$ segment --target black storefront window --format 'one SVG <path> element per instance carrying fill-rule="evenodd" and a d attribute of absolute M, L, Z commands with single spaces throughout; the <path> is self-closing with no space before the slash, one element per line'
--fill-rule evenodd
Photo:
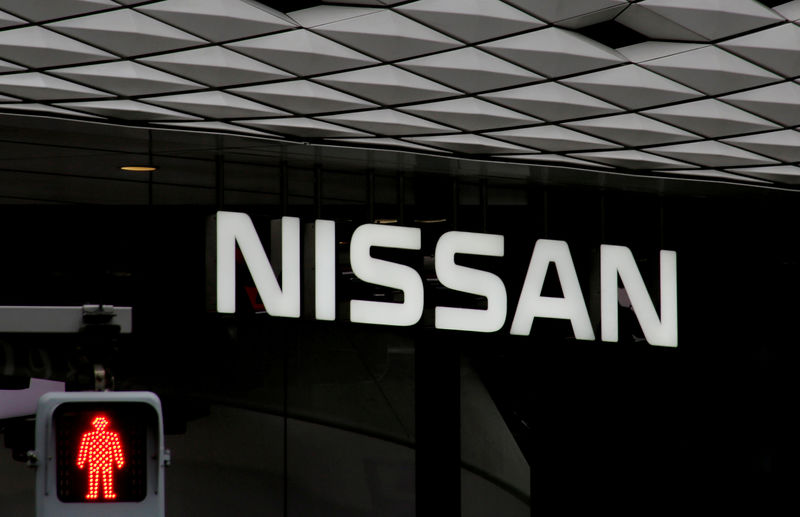
<path fill-rule="evenodd" d="M 519 515 L 609 508 L 627 514 L 682 508 L 698 500 L 713 508 L 731 508 L 743 500 L 767 506 L 788 496 L 796 453 L 788 418 L 793 396 L 793 303 L 800 252 L 786 224 L 796 218 L 795 193 L 706 183 L 659 180 L 612 174 L 588 176 L 578 171 L 367 150 L 294 145 L 246 138 L 6 117 L 0 135 L 6 159 L 0 168 L 1 305 L 76 305 L 102 303 L 134 307 L 134 333 L 119 340 L 110 358 L 118 389 L 151 389 L 162 397 L 174 467 L 167 473 L 167 513 L 200 515 L 424 515 L 443 504 L 463 515 Z M 283 216 L 336 221 L 338 308 L 336 322 L 266 316 L 246 267 L 239 270 L 236 315 L 219 315 L 207 308 L 207 220 L 219 210 L 248 213 L 265 244 L 269 242 L 270 221 Z M 602 243 L 629 247 L 653 301 L 659 294 L 659 250 L 674 250 L 678 256 L 679 347 L 671 348 L 648 345 L 634 313 L 619 304 L 619 342 L 579 341 L 566 320 L 536 318 L 528 337 L 509 334 L 536 239 L 567 241 L 593 327 L 599 326 L 599 251 Z M 424 283 L 425 307 L 419 324 L 406 328 L 349 323 L 346 310 L 349 299 L 401 300 L 397 292 L 355 279 L 349 260 L 349 240 L 356 227 L 371 223 L 420 228 L 420 250 L 377 250 L 374 255 L 412 268 Z M 441 235 L 452 230 L 505 236 L 503 257 L 458 257 L 455 262 L 501 277 L 507 292 L 507 318 L 501 330 L 486 334 L 433 329 L 434 305 L 484 309 L 487 300 L 445 289 L 435 276 L 435 247 Z M 3 372 L 63 380 L 84 351 L 70 336 L 31 337 L 1 334 Z M 18 483 L 0 498 L 0 514 L 31 515 L 30 485 L 19 474 L 23 466 L 0 459 L 0 478 Z M 141 175 L 122 174 L 118 168 L 128 158 L 145 156 L 160 166 L 156 173 Z M 549 268 L 542 295 L 563 297 L 557 273 Z M 48 360 L 49 369 L 31 367 L 30 351 Z"/>

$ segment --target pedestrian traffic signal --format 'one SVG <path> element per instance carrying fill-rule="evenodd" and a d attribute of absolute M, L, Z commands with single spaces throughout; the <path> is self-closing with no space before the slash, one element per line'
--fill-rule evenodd
<path fill-rule="evenodd" d="M 140 403 L 126 403 L 122 409 L 114 409 L 115 404 L 79 403 L 62 403 L 53 414 L 53 424 L 56 435 L 56 468 L 57 498 L 64 502 L 139 502 L 145 498 L 147 477 L 146 460 L 146 440 L 148 419 L 153 419 L 154 413 L 151 406 Z"/>
<path fill-rule="evenodd" d="M 78 450 L 77 467 L 88 471 L 89 476 L 85 499 L 93 501 L 97 500 L 112 501 L 117 499 L 117 494 L 114 490 L 114 467 L 120 469 L 125 466 L 125 457 L 122 451 L 121 441 L 118 433 L 106 429 L 110 423 L 109 419 L 102 413 L 98 413 L 92 420 L 93 430 L 82 434 Z M 100 489 L 102 479 L 102 497 L 100 497 Z"/>
<path fill-rule="evenodd" d="M 164 475 L 165 457 L 161 405 L 156 395 L 148 392 L 72 392 L 46 394 L 39 400 L 36 425 L 37 517 L 101 516 L 130 517 L 164 515 Z"/>

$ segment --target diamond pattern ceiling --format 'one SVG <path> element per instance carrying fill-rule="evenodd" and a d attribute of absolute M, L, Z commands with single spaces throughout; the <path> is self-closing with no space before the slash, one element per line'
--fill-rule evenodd
<path fill-rule="evenodd" d="M 127 124 L 259 135 L 263 138 L 362 146 L 599 170 L 618 169 L 626 172 L 800 185 L 800 0 L 770 7 L 755 0 L 402 0 L 324 1 L 318 6 L 286 13 L 246 0 L 0 0 L 0 113 L 26 113 Z M 620 46 L 619 33 L 635 37 Z"/>

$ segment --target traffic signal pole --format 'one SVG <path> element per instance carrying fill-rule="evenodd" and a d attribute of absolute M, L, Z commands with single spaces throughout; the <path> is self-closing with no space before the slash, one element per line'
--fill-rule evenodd
<path fill-rule="evenodd" d="M 77 336 L 74 350 L 70 351 L 74 370 L 66 374 L 64 391 L 44 393 L 35 408 L 35 427 L 30 425 L 34 406 L 21 407 L 5 424 L 6 445 L 17 451 L 24 443 L 28 465 L 36 469 L 36 517 L 164 517 L 164 469 L 170 464 L 170 452 L 165 449 L 162 405 L 158 396 L 150 392 L 115 392 L 112 366 L 118 337 L 132 332 L 132 308 L 97 305 L 86 305 L 76 307 L 44 307 L 0 306 L 0 333 L 44 335 L 60 334 Z M 7 375 L 24 389 L 25 372 L 15 371 L 11 362 L 0 369 L 0 375 Z M 27 378 L 37 376 L 27 371 Z"/>

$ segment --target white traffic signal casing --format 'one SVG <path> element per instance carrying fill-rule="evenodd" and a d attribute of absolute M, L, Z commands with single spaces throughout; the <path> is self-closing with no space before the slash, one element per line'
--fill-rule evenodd
<path fill-rule="evenodd" d="M 69 392 L 44 394 L 39 400 L 36 417 L 36 517 L 164 517 L 164 469 L 166 465 L 161 404 L 157 396 L 149 392 Z"/>

